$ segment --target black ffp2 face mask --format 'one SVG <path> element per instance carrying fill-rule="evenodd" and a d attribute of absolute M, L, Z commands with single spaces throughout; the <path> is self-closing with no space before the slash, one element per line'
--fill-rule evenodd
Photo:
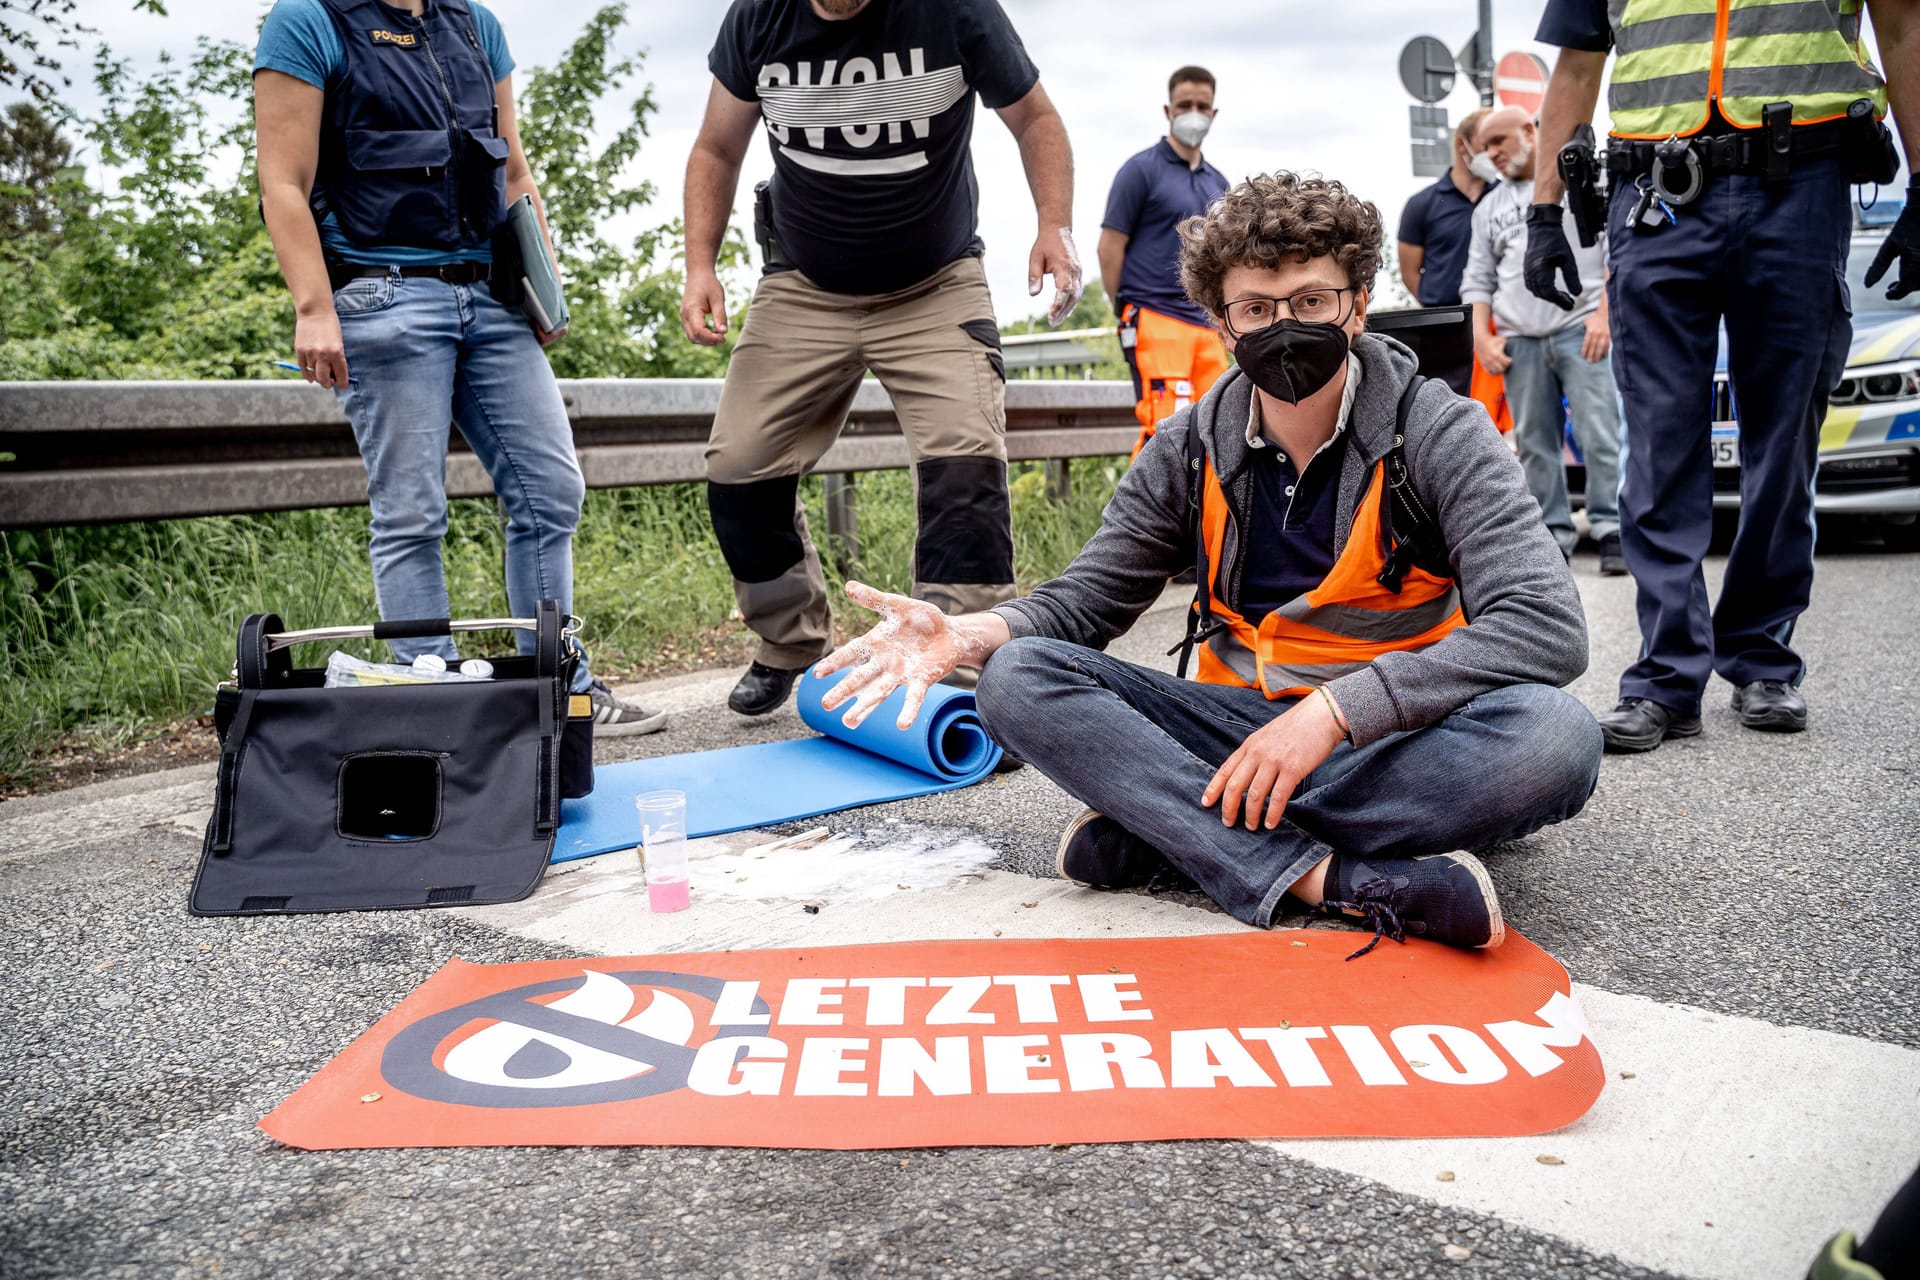
<path fill-rule="evenodd" d="M 1350 348 L 1350 338 L 1343 326 L 1324 323 L 1307 323 L 1288 318 L 1236 339 L 1234 359 L 1258 388 L 1283 401 L 1296 404 L 1326 387 L 1346 361 Z"/>

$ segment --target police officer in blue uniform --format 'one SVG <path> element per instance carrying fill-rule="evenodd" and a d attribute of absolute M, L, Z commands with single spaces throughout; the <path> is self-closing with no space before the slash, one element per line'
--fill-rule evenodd
<path fill-rule="evenodd" d="M 1627 437 L 1620 502 L 1623 550 L 1637 585 L 1642 654 L 1621 678 L 1619 705 L 1600 719 L 1609 751 L 1645 751 L 1701 732 L 1701 699 L 1713 671 L 1734 685 L 1733 707 L 1747 728 L 1791 733 L 1805 728 L 1804 662 L 1790 645 L 1795 622 L 1808 603 L 1813 576 L 1813 481 L 1825 404 L 1844 367 L 1851 334 L 1845 267 L 1851 225 L 1850 182 L 1891 182 L 1899 163 L 1881 119 L 1891 92 L 1909 156 L 1915 155 L 1920 18 L 1917 0 L 1869 0 L 1887 78 L 1869 60 L 1861 34 L 1862 0 L 1723 0 L 1705 12 L 1680 13 L 1662 0 L 1549 0 L 1536 38 L 1563 48 L 1543 106 L 1539 145 L 1553 156 L 1593 114 L 1609 49 L 1617 54 L 1609 89 L 1612 133 L 1596 162 L 1609 172 L 1609 301 Z M 1722 323 L 1740 429 L 1741 509 L 1718 603 L 1710 608 L 1701 567 L 1712 528 L 1711 391 Z M 1569 307 L 1580 289 L 1560 205 L 1562 174 L 1543 165 L 1530 216 L 1526 282 L 1536 295 Z M 1920 286 L 1920 216 L 1911 200 L 1874 273 L 1901 262 L 1895 295 Z"/>
<path fill-rule="evenodd" d="M 496 18 L 472 0 L 278 0 L 263 26 L 254 64 L 261 206 L 296 307 L 295 352 L 304 377 L 339 394 L 368 469 L 373 575 L 383 619 L 435 619 L 451 615 L 440 546 L 448 523 L 444 478 L 450 417 L 488 471 L 507 514 L 505 568 L 509 608 L 526 618 L 543 597 L 572 607 L 572 539 L 585 492 L 563 401 L 541 347 L 561 333 L 534 334 L 523 312 L 495 297 L 491 242 L 513 199 L 539 196 L 517 134 L 509 75 L 514 65 Z M 614 736 L 662 729 L 666 719 L 619 700 L 582 665 L 575 691 L 590 695 L 598 733 Z M 450 637 L 393 641 L 402 662 L 428 652 L 457 660 Z"/>

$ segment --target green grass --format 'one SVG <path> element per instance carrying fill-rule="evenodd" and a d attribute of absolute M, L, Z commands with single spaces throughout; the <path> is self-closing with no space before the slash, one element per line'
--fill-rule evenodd
<path fill-rule="evenodd" d="M 0 685 L 0 781 L 32 772 L 36 754 L 63 740 L 107 750 L 137 741 L 158 725 L 204 711 L 232 665 L 236 625 L 250 611 L 275 611 L 293 628 L 372 621 L 377 616 L 366 554 L 367 510 L 349 508 L 0 533 Z M 735 629 L 730 578 L 709 526 L 702 485 L 673 485 L 589 492 L 576 542 L 576 603 L 597 670 L 618 674 L 685 662 L 703 638 Z M 1090 536 L 1125 462 L 1115 458 L 1076 461 L 1071 502 L 1049 500 L 1040 464 L 1014 464 L 1013 496 L 1017 573 L 1023 588 L 1058 573 Z M 911 476 L 897 471 L 861 474 L 856 483 L 861 559 L 854 572 L 881 589 L 906 591 L 914 525 Z M 444 556 L 456 614 L 499 617 L 507 610 L 500 575 L 502 540 L 495 504 L 481 500 L 453 502 Z M 865 625 L 838 591 L 841 579 L 830 554 L 823 554 L 840 627 Z M 816 539 L 827 536 L 821 484 L 810 479 L 801 490 Z M 370 643 L 341 646 L 362 656 L 382 657 Z M 296 660 L 318 663 L 325 655 L 310 652 Z"/>

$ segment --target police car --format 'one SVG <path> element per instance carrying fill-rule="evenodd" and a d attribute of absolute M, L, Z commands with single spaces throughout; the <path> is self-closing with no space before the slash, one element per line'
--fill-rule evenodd
<path fill-rule="evenodd" d="M 1866 517 L 1878 525 L 1888 545 L 1920 550 L 1920 293 L 1893 302 L 1887 299 L 1888 277 L 1869 290 L 1862 279 L 1902 206 L 1899 202 L 1882 201 L 1869 210 L 1857 211 L 1847 270 L 1853 310 L 1853 340 L 1843 378 L 1833 393 L 1822 428 L 1815 490 L 1817 515 L 1822 518 Z M 1727 374 L 1723 331 L 1720 366 L 1716 376 L 1712 452 L 1716 508 L 1731 514 L 1740 505 L 1737 412 Z"/>

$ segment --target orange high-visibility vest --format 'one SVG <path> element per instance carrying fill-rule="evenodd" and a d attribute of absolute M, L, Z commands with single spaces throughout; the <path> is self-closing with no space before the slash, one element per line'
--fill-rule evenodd
<path fill-rule="evenodd" d="M 1321 584 L 1268 614 L 1256 629 L 1227 604 L 1216 591 L 1229 515 L 1227 502 L 1209 457 L 1205 467 L 1201 509 L 1201 532 L 1207 552 L 1209 605 L 1214 623 L 1223 625 L 1199 647 L 1198 679 L 1205 682 L 1260 689 L 1268 699 L 1306 695 L 1314 688 L 1362 668 L 1384 653 L 1424 649 L 1466 623 L 1455 581 L 1415 566 L 1406 569 L 1397 593 L 1379 581 L 1388 561 L 1380 511 L 1386 492 L 1386 460 L 1376 463 L 1366 494 L 1354 516 L 1346 546 Z"/>

